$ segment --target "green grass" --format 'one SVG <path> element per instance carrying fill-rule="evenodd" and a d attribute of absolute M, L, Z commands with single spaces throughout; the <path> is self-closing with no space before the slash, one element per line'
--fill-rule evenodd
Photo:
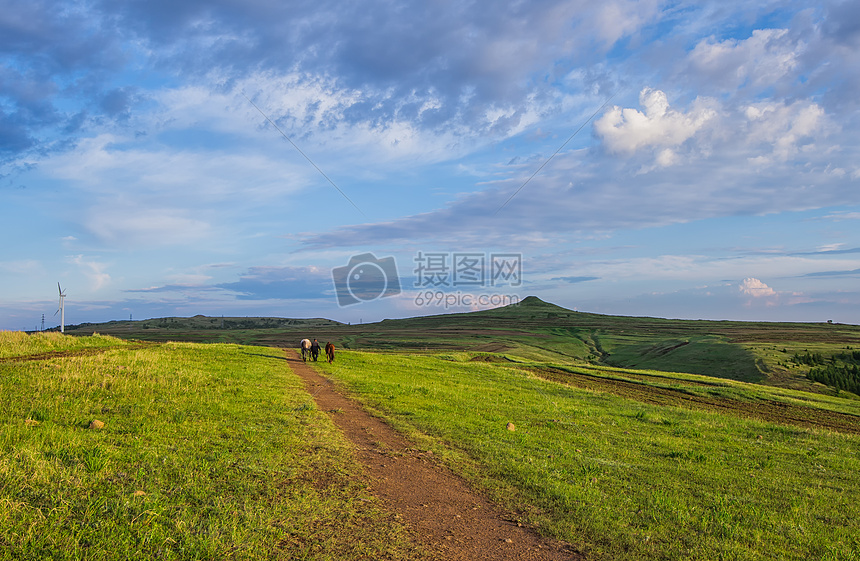
<path fill-rule="evenodd" d="M 76 351 L 87 349 L 100 349 L 111 347 L 126 346 L 127 342 L 117 338 L 109 336 L 70 337 L 56 332 L 42 332 L 29 335 L 24 332 L 0 331 L 0 359 L 15 357 L 30 356 L 53 352 Z"/>
<path fill-rule="evenodd" d="M 808 348 L 829 355 L 848 347 L 860 348 L 860 326 L 822 323 L 794 323 L 678 320 L 642 317 L 611 316 L 572 311 L 528 296 L 520 304 L 484 311 L 388 320 L 370 324 L 348 325 L 321 319 L 239 318 L 162 318 L 139 321 L 121 321 L 68 327 L 66 332 L 84 334 L 99 332 L 125 338 L 152 341 L 230 342 L 244 344 L 296 347 L 302 338 L 311 337 L 333 342 L 340 349 L 417 354 L 448 352 L 478 352 L 503 353 L 526 360 L 573 364 L 590 363 L 611 366 L 699 374 L 836 395 L 836 390 L 806 379 L 808 368 L 785 364 L 788 357 L 781 349 L 789 349 L 791 353 Z"/>
<path fill-rule="evenodd" d="M 311 559 L 318 560 L 367 559 L 408 560 L 416 557 L 403 528 L 370 496 L 348 444 L 287 368 L 282 351 L 264 347 L 182 344 L 151 345 L 143 349 L 111 348 L 100 353 L 39 360 L 0 363 L 0 559 Z M 51 343 L 54 349 L 101 344 L 100 339 L 60 337 Z M 105 423 L 102 429 L 88 428 L 95 419 Z M 3 334 L 2 347 L 9 356 L 8 335 Z"/>
<path fill-rule="evenodd" d="M 403 527 L 370 496 L 347 443 L 283 363 L 283 352 L 273 348 L 180 343 L 134 346 L 112 338 L 0 333 L 0 484 L 0 559 L 151 559 L 416 559 Z M 545 381 L 529 370 L 581 352 L 610 352 L 612 341 L 605 336 L 572 338 L 557 330 L 508 344 L 511 358 L 539 362 L 511 363 L 492 353 L 454 350 L 441 356 L 339 352 L 335 364 L 314 363 L 498 501 L 504 503 L 543 531 L 585 549 L 590 559 L 860 559 L 860 436 L 742 418 L 709 410 L 650 404 L 626 397 Z M 765 400 L 853 415 L 860 413 L 860 401 L 684 374 L 565 363 L 558 370 L 590 376 L 746 403 Z M 13 359 L 61 351 L 34 361 Z M 88 428 L 94 419 L 106 423 L 103 429 Z"/>
<path fill-rule="evenodd" d="M 727 399 L 748 403 L 759 401 L 772 401 L 857 416 L 860 426 L 860 402 L 855 395 L 842 391 L 842 397 L 799 391 L 787 388 L 767 386 L 746 382 L 678 372 L 674 373 L 652 370 L 623 369 L 598 365 L 579 365 L 577 366 L 553 366 L 556 370 L 582 374 L 599 379 L 627 381 L 634 382 L 648 388 L 654 388 L 675 390 L 683 394 Z M 538 368 L 543 367 L 543 363 L 523 363 L 517 366 Z"/>
<path fill-rule="evenodd" d="M 464 357 L 452 354 L 445 358 L 342 352 L 334 365 L 320 364 L 316 366 L 343 383 L 368 406 L 384 414 L 396 426 L 439 455 L 498 500 L 519 511 L 542 531 L 583 547 L 591 559 L 736 559 L 740 560 L 791 559 L 854 559 L 860 556 L 860 510 L 856 490 L 860 487 L 860 437 L 740 418 L 711 411 L 660 406 L 541 380 L 515 365 L 456 362 Z M 782 390 L 801 403 L 804 394 Z M 516 431 L 505 430 L 508 422 L 514 422 Z"/>
<path fill-rule="evenodd" d="M 637 338 L 627 341 L 622 337 L 608 335 L 603 338 L 607 349 L 610 353 L 605 362 L 612 365 L 638 369 L 658 369 L 666 371 L 691 373 L 754 382 L 759 382 L 766 378 L 756 365 L 756 356 L 749 350 L 737 345 L 729 343 L 722 337 L 712 336 L 701 336 L 656 340 L 644 342 Z"/>

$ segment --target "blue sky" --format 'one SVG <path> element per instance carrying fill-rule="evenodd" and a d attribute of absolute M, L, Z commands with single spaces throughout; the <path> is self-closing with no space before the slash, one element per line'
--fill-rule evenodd
<path fill-rule="evenodd" d="M 320 317 L 352 322 L 475 309 L 531 295 L 580 311 L 679 318 L 860 322 L 860 6 L 855 2 L 663 2 L 659 1 L 395 2 L 188 0 L 181 2 L 0 0 L 0 223 L 5 241 L 0 258 L 0 330 L 57 325 L 57 282 L 64 286 L 67 324 L 178 315 Z M 380 261 L 367 265 L 388 287 L 352 302 L 337 298 L 346 281 L 331 272 L 358 264 L 351 258 L 369 253 Z M 491 262 L 497 255 L 517 256 L 519 275 L 494 278 Z M 434 256 L 447 276 L 426 277 L 427 255 Z"/>

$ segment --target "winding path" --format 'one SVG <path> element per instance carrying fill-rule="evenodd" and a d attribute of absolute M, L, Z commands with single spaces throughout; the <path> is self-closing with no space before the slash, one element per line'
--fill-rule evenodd
<path fill-rule="evenodd" d="M 320 410 L 325 412 L 353 444 L 357 459 L 363 464 L 373 493 L 411 529 L 414 541 L 430 558 L 446 561 L 506 560 L 539 561 L 584 560 L 570 545 L 538 536 L 534 531 L 517 523 L 513 514 L 505 511 L 470 489 L 465 481 L 443 466 L 429 454 L 418 450 L 405 438 L 379 419 L 369 414 L 356 402 L 339 393 L 333 384 L 302 361 L 295 350 L 287 349 L 287 364 L 304 382 Z"/>

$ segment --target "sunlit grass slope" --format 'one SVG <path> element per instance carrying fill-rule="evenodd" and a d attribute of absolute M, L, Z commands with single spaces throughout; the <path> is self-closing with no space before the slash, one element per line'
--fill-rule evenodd
<path fill-rule="evenodd" d="M 117 338 L 109 336 L 72 337 L 54 332 L 43 332 L 30 335 L 20 331 L 0 331 L 0 359 L 14 357 L 32 356 L 50 353 L 80 351 L 86 349 L 101 349 L 109 347 L 118 347 L 127 345 L 127 342 Z"/>
<path fill-rule="evenodd" d="M 570 310 L 529 296 L 517 304 L 484 311 L 445 314 L 442 308 L 428 308 L 423 312 L 441 312 L 436 315 L 352 325 L 313 319 L 304 320 L 264 318 L 245 318 L 241 320 L 195 317 L 116 322 L 69 327 L 70 332 L 85 334 L 96 332 L 112 334 L 124 338 L 155 341 L 178 340 L 201 342 L 220 342 L 297 347 L 300 340 L 308 337 L 334 342 L 338 348 L 384 352 L 421 354 L 457 351 L 505 353 L 528 360 L 570 364 L 586 362 L 617 367 L 692 373 L 826 393 L 836 393 L 835 389 L 807 380 L 809 365 L 799 365 L 789 361 L 796 352 L 820 352 L 826 359 L 845 350 L 860 348 L 860 326 L 821 323 L 793 323 L 685 320 L 601 315 Z"/>
<path fill-rule="evenodd" d="M 860 436 L 754 420 L 710 410 L 656 405 L 593 390 L 581 389 L 536 378 L 530 371 L 509 363 L 461 362 L 462 356 L 437 357 L 343 352 L 334 364 L 317 366 L 347 386 L 356 396 L 441 456 L 502 502 L 518 510 L 542 531 L 580 545 L 591 559 L 635 560 L 674 559 L 804 560 L 811 559 L 853 559 L 860 554 Z M 718 388 L 727 397 L 745 398 L 741 384 Z M 780 390 L 784 398 L 803 404 L 803 393 Z"/>
<path fill-rule="evenodd" d="M 380 511 L 359 478 L 348 444 L 287 368 L 282 351 L 266 348 L 182 343 L 132 349 L 116 344 L 103 352 L 36 360 L 0 361 L 0 559 L 413 559 L 413 554 L 401 528 Z M 46 346 L 41 338 L 20 339 L 20 335 L 0 334 L 0 346 L 5 354 L 29 355 Z M 56 337 L 50 348 L 102 344 L 101 340 Z"/>

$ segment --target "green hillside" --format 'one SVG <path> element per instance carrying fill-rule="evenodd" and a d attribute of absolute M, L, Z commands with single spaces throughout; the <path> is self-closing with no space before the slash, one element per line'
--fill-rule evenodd
<path fill-rule="evenodd" d="M 58 334 L 0 333 L 0 452 L 0 560 L 141 560 L 257 559 L 358 560 L 365 559 L 418 560 L 402 524 L 390 519 L 359 479 L 361 471 L 345 439 L 324 412 L 317 410 L 301 382 L 286 367 L 283 349 L 179 343 L 131 345 L 110 337 L 74 338 Z"/>
<path fill-rule="evenodd" d="M 829 358 L 847 350 L 860 348 L 860 326 L 823 323 L 784 323 L 686 320 L 600 315 L 569 310 L 531 296 L 514 305 L 485 311 L 388 320 L 370 324 L 347 325 L 324 319 L 241 318 L 168 318 L 72 326 L 66 329 L 69 334 L 108 334 L 123 338 L 156 341 L 226 342 L 293 347 L 305 336 L 333 342 L 340 348 L 407 353 L 426 353 L 454 351 L 501 354 L 520 359 L 578 364 L 583 363 L 705 375 L 833 394 L 837 389 L 806 378 L 812 366 L 791 361 L 797 353 L 815 352 Z"/>
<path fill-rule="evenodd" d="M 318 368 L 343 384 L 368 407 L 471 480 L 474 484 L 545 532 L 573 544 L 590 560 L 760 560 L 855 559 L 860 550 L 860 510 L 853 490 L 859 482 L 860 402 L 701 376 L 588 366 L 580 367 L 500 361 L 475 362 L 468 352 L 434 356 L 387 353 L 347 352 L 333 364 L 317 363 Z"/>
<path fill-rule="evenodd" d="M 855 500 L 860 475 L 860 402 L 856 400 L 704 376 L 608 366 L 600 360 L 572 360 L 573 351 L 593 352 L 592 346 L 553 327 L 499 330 L 486 316 L 458 334 L 444 317 L 428 318 L 449 345 L 482 345 L 504 335 L 512 352 L 451 351 L 432 353 L 339 351 L 335 363 L 310 363 L 410 439 L 411 445 L 514 513 L 514 520 L 567 543 L 591 560 L 854 560 L 860 553 L 860 504 Z M 281 348 L 225 344 L 135 343 L 105 337 L 15 333 L 0 334 L 0 559 L 273 559 L 414 561 L 439 558 L 415 548 L 412 529 L 367 490 L 351 444 L 331 421 L 344 410 L 320 410 L 309 390 L 291 370 Z M 678 347 L 639 349 L 642 357 L 670 356 L 696 342 Z M 612 358 L 611 338 L 602 334 L 590 339 Z M 541 313 L 554 309 L 538 305 L 494 314 Z M 827 362 L 822 353 L 797 355 L 798 362 Z M 422 321 L 404 320 L 401 334 Z M 556 350 L 541 350 L 540 340 Z"/>

